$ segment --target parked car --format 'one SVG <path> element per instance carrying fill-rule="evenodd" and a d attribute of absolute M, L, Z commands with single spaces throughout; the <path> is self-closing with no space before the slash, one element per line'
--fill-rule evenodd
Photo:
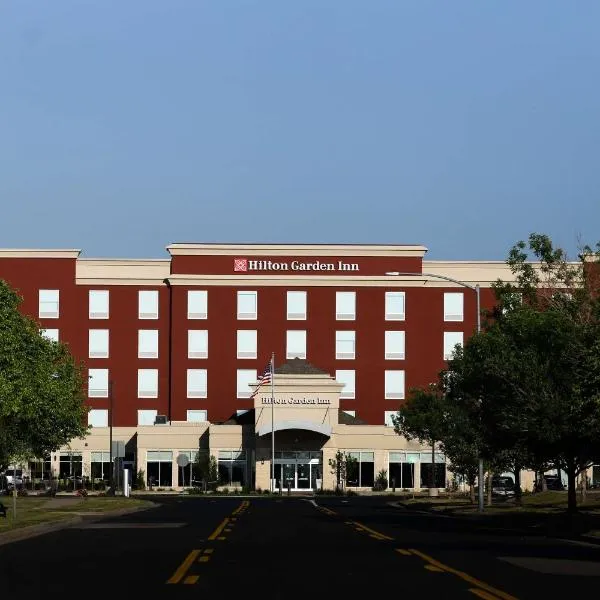
<path fill-rule="evenodd" d="M 14 486 L 20 487 L 23 483 L 23 473 L 22 469 L 7 469 L 3 474 L 7 485 L 11 488 Z"/>
<path fill-rule="evenodd" d="M 547 490 L 563 491 L 565 488 L 559 476 L 557 475 L 544 475 L 544 478 Z M 542 491 L 543 487 L 542 481 L 538 480 L 536 483 L 536 491 Z"/>
<path fill-rule="evenodd" d="M 511 497 L 515 495 L 515 486 L 514 482 L 512 478 L 507 476 L 494 476 L 492 479 L 492 495 L 504 497 Z"/>

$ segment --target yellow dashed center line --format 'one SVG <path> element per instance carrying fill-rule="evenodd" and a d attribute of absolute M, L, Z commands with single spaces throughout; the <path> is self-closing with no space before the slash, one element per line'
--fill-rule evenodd
<path fill-rule="evenodd" d="M 221 523 L 215 530 L 208 538 L 208 540 L 213 540 L 217 539 L 221 540 L 226 538 L 220 537 L 219 537 L 227 525 L 229 521 L 229 518 L 225 518 Z"/>
<path fill-rule="evenodd" d="M 200 552 L 199 550 L 192 550 L 186 558 L 178 568 L 173 575 L 167 582 L 167 584 L 176 584 L 180 582 L 183 578 L 190 567 L 195 561 Z"/>
<path fill-rule="evenodd" d="M 191 576 L 187 576 L 183 582 L 185 584 L 194 584 L 198 581 L 199 577 L 200 576 L 194 575 L 189 575 Z"/>
<path fill-rule="evenodd" d="M 198 558 L 198 562 L 207 562 L 209 561 L 211 557 L 207 555 L 203 555 Z"/>

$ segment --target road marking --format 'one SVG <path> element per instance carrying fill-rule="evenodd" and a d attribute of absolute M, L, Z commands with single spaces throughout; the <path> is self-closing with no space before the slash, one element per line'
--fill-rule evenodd
<path fill-rule="evenodd" d="M 207 562 L 209 561 L 211 557 L 207 555 L 203 555 L 198 558 L 198 562 Z"/>
<path fill-rule="evenodd" d="M 236 515 L 240 514 L 248 508 L 250 504 L 250 502 L 246 500 L 245 500 L 241 502 L 241 503 L 232 513 L 232 515 Z"/>
<path fill-rule="evenodd" d="M 432 565 L 457 576 L 470 583 L 483 589 L 492 594 L 496 594 L 496 596 L 504 600 L 517 600 L 515 597 L 507 593 L 497 589 L 463 572 L 448 566 L 440 562 L 426 554 L 415 549 L 411 548 L 410 552 L 420 557 Z"/>
<path fill-rule="evenodd" d="M 484 600 L 498 600 L 498 597 L 491 594 L 483 590 L 475 588 L 470 588 L 469 591 L 475 595 L 483 599 Z"/>
<path fill-rule="evenodd" d="M 445 572 L 444 570 L 440 568 L 433 565 L 428 564 L 426 565 L 425 566 L 425 570 L 426 569 L 433 572 Z"/>
<path fill-rule="evenodd" d="M 411 555 L 411 552 L 407 550 L 403 549 L 396 549 L 396 553 L 397 552 L 403 555 Z"/>
<path fill-rule="evenodd" d="M 208 538 L 208 540 L 213 540 L 217 539 L 222 540 L 226 538 L 222 537 L 219 537 L 227 525 L 229 521 L 229 518 L 225 518 L 221 523 L 215 530 Z"/>
<path fill-rule="evenodd" d="M 190 567 L 195 561 L 197 557 L 200 553 L 200 550 L 192 550 L 185 559 L 182 563 L 177 569 L 173 575 L 167 582 L 167 584 L 178 584 L 185 575 L 187 571 Z"/>
<path fill-rule="evenodd" d="M 388 536 L 370 528 L 365 525 L 355 521 L 351 521 L 351 523 L 357 527 L 360 527 L 361 529 L 377 536 L 379 539 L 392 541 L 394 538 Z"/>
<path fill-rule="evenodd" d="M 199 576 L 195 575 L 189 575 L 191 576 L 187 576 L 183 582 L 185 584 L 194 584 L 198 582 Z"/>
<path fill-rule="evenodd" d="M 204 554 L 212 554 L 214 551 L 214 549 L 206 549 L 202 552 L 204 552 Z"/>

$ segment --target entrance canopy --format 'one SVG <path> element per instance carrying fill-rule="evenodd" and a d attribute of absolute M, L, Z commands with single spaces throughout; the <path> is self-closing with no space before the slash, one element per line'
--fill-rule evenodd
<path fill-rule="evenodd" d="M 281 421 L 275 421 L 274 431 L 291 430 L 306 430 L 318 433 L 327 437 L 331 437 L 331 426 L 327 423 L 321 423 L 299 420 L 285 420 Z M 257 432 L 258 436 L 262 436 L 270 434 L 272 430 L 270 423 L 260 427 Z"/>

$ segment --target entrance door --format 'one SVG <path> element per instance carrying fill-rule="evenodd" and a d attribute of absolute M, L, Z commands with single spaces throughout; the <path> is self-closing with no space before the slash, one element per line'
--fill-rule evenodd
<path fill-rule="evenodd" d="M 310 482 L 310 463 L 297 463 L 297 489 L 308 489 L 311 487 Z"/>
<path fill-rule="evenodd" d="M 296 488 L 296 479 L 295 474 L 296 476 L 295 469 L 296 465 L 292 463 L 285 463 L 283 466 L 283 484 L 285 489 L 289 488 L 294 489 Z"/>

